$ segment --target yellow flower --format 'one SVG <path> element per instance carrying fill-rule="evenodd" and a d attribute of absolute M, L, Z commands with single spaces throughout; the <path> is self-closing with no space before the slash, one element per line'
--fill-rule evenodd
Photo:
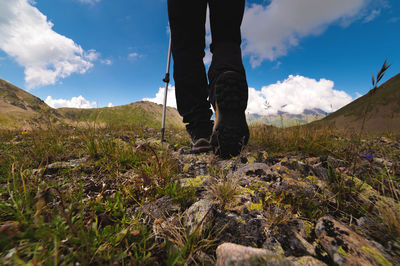
<path fill-rule="evenodd" d="M 30 132 L 26 131 L 22 131 L 21 133 L 22 135 L 26 135 Z"/>

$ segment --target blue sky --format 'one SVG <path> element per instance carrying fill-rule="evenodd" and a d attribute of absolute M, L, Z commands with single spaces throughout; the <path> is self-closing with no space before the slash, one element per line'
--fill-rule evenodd
<path fill-rule="evenodd" d="M 160 102 L 161 98 L 168 46 L 168 22 L 166 0 L 12 0 L 0 0 L 0 77 L 37 96 L 53 106 L 98 107 L 127 104 L 144 99 Z M 376 73 L 386 58 L 393 64 L 386 74 L 384 81 L 400 72 L 400 33 L 400 1 L 392 0 L 248 0 L 242 27 L 243 55 L 250 91 L 248 112 L 266 114 L 280 110 L 296 113 L 308 108 L 320 108 L 326 111 L 334 111 L 371 89 L 371 74 Z M 174 105 L 174 85 L 171 81 L 169 104 Z M 265 100 L 273 107 L 266 110 Z M 207 49 L 206 64 L 211 59 Z M 212 39 L 208 33 L 207 44 Z"/>

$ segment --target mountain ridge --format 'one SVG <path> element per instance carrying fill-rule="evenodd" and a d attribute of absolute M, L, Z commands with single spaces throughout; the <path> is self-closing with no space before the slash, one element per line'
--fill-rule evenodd
<path fill-rule="evenodd" d="M 0 128 L 5 129 L 30 129 L 36 127 L 50 126 L 48 124 L 58 124 L 75 125 L 87 122 L 92 122 L 110 124 L 128 124 L 142 126 L 157 126 L 161 124 L 162 110 L 162 105 L 150 102 L 135 102 L 125 105 L 112 107 L 94 108 L 87 109 L 77 108 L 60 108 L 56 109 L 49 106 L 39 98 L 25 91 L 0 78 Z M 175 108 L 167 107 L 166 125 L 170 127 L 184 127 L 181 116 Z"/>
<path fill-rule="evenodd" d="M 312 109 L 306 109 L 300 114 L 293 114 L 285 112 L 278 112 L 278 114 L 265 115 L 253 114 L 247 114 L 246 116 L 247 120 L 250 125 L 256 125 L 261 124 L 272 125 L 278 127 L 286 127 L 302 125 L 310 123 L 314 121 L 319 120 L 327 116 L 328 113 L 318 108 L 314 108 Z"/>

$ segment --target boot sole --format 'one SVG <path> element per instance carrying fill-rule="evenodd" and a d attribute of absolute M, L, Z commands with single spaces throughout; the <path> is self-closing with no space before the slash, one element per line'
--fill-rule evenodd
<path fill-rule="evenodd" d="M 192 143 L 191 147 L 191 151 L 190 153 L 194 154 L 198 154 L 208 152 L 212 150 L 212 145 L 207 140 L 203 139 L 202 141 L 207 143 L 203 143 L 202 145 L 197 146 L 196 144 Z"/>
<path fill-rule="evenodd" d="M 213 147 L 215 153 L 223 158 L 230 158 L 238 155 L 242 150 L 244 146 L 248 143 L 249 137 L 249 131 L 245 115 L 245 110 L 247 105 L 248 93 L 248 88 L 246 80 L 241 74 L 231 71 L 223 73 L 219 76 L 215 86 L 216 114 L 216 121 L 211 140 L 211 144 Z"/>

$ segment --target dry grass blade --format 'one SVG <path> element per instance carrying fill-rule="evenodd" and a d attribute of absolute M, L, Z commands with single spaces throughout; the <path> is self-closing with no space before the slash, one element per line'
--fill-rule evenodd
<path fill-rule="evenodd" d="M 375 86 L 375 78 L 373 73 L 372 76 L 372 85 Z"/>
<path fill-rule="evenodd" d="M 377 75 L 377 83 L 383 78 L 385 71 L 392 65 L 388 65 L 387 63 L 387 59 L 386 59 L 382 67 L 379 71 Z"/>

